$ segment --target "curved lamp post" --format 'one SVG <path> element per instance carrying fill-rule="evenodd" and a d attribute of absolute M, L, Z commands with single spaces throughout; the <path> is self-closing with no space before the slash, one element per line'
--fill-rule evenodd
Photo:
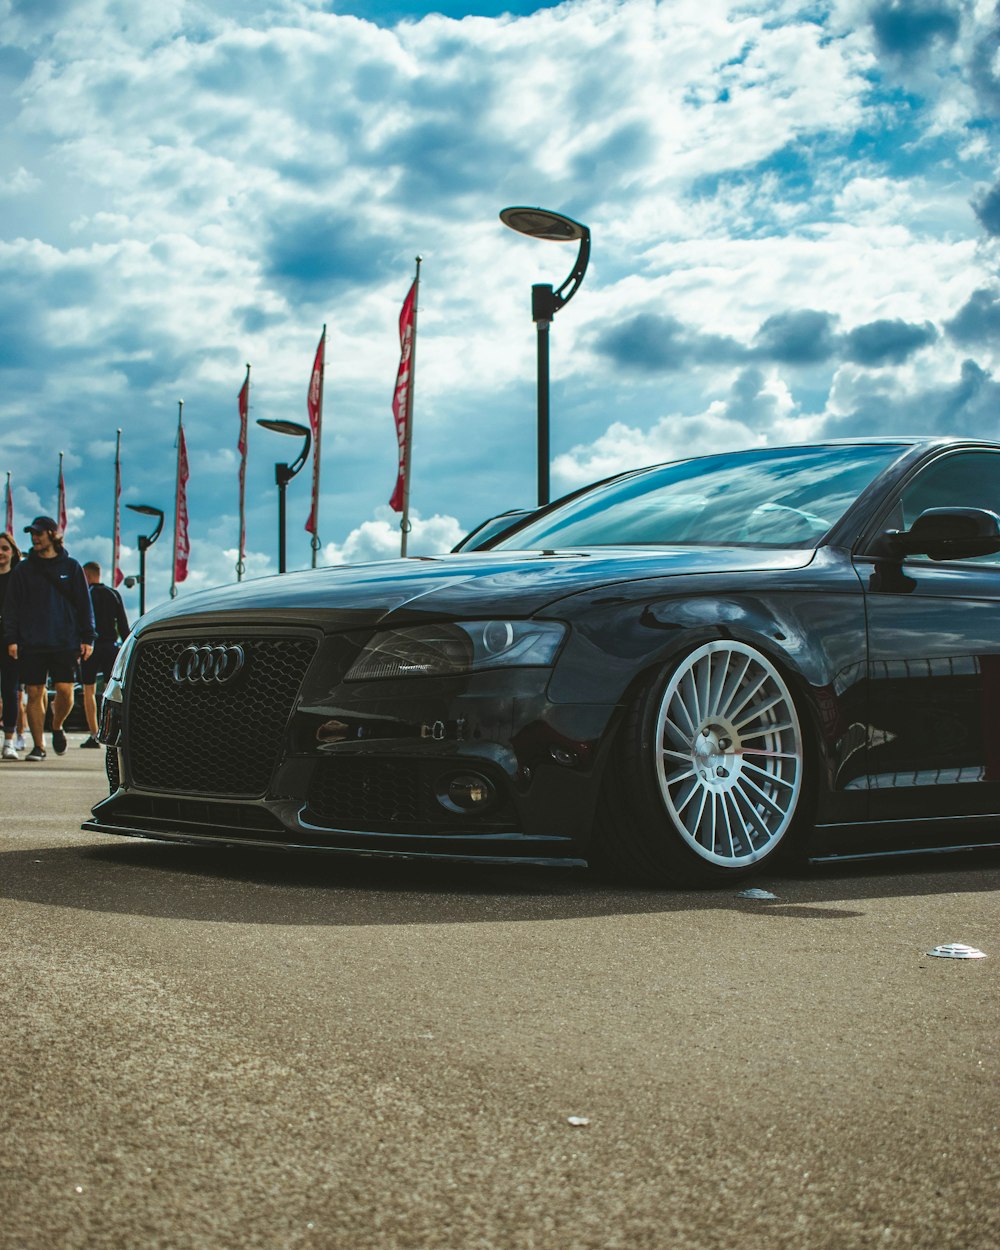
<path fill-rule="evenodd" d="M 538 502 L 539 506 L 549 503 L 549 325 L 556 312 L 572 298 L 582 281 L 588 264 L 590 251 L 590 232 L 588 227 L 562 214 L 541 208 L 523 207 L 508 207 L 500 211 L 500 220 L 511 229 L 533 238 L 560 242 L 579 241 L 579 250 L 573 269 L 557 290 L 550 284 L 535 284 L 532 288 L 532 316 L 537 332 L 538 487 Z"/>
<path fill-rule="evenodd" d="M 141 616 L 145 613 L 146 561 L 146 552 L 157 540 L 163 528 L 164 516 L 164 511 L 154 506 L 126 504 L 127 508 L 139 514 L 157 518 L 156 526 L 151 534 L 138 536 L 140 571 L 137 578 L 126 578 L 125 583 L 130 586 L 139 583 L 139 611 Z"/>
<path fill-rule="evenodd" d="M 257 419 L 256 423 L 263 428 L 285 435 L 303 437 L 304 441 L 301 452 L 293 463 L 275 463 L 275 478 L 279 494 L 279 515 L 278 519 L 279 537 L 279 573 L 286 572 L 286 490 L 288 482 L 302 469 L 308 457 L 311 445 L 311 432 L 309 428 L 299 423 L 286 420 Z"/>

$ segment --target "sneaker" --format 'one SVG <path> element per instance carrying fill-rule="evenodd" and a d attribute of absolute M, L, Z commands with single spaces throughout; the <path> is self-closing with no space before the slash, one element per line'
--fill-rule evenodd
<path fill-rule="evenodd" d="M 38 746 L 34 746 L 25 758 L 25 762 L 36 762 L 44 760 L 46 758 L 46 754 L 45 750 Z"/>
<path fill-rule="evenodd" d="M 19 757 L 14 747 L 12 739 L 4 742 L 0 757 L 3 760 L 19 760 Z"/>
<path fill-rule="evenodd" d="M 82 749 L 100 749 L 101 745 L 94 735 L 90 735 L 83 742 L 79 744 Z"/>
<path fill-rule="evenodd" d="M 25 737 L 19 733 L 14 736 L 13 744 L 16 751 L 24 751 L 26 747 Z"/>
<path fill-rule="evenodd" d="M 51 733 L 53 749 L 57 755 L 61 755 L 67 750 L 67 741 L 65 733 L 62 729 L 53 729 Z"/>

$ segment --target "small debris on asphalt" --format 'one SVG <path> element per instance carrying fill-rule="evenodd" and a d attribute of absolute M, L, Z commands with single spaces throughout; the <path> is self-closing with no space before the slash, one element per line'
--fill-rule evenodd
<path fill-rule="evenodd" d="M 752 887 L 739 892 L 736 897 L 764 901 L 776 901 L 778 896 L 766 890 L 760 888 Z"/>
<path fill-rule="evenodd" d="M 580 1116 L 570 1116 L 566 1118 L 568 1124 L 575 1127 L 589 1126 L 590 1122 L 589 1118 Z"/>

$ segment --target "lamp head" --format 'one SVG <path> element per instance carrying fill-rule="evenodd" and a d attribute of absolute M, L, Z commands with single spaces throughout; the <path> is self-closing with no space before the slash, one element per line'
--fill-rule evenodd
<path fill-rule="evenodd" d="M 291 436 L 303 437 L 310 434 L 310 430 L 305 426 L 294 421 L 277 419 L 257 419 L 256 423 L 260 426 L 271 431 Z"/>
<path fill-rule="evenodd" d="M 589 236 L 588 227 L 562 214 L 536 207 L 512 206 L 501 210 L 499 215 L 502 222 L 513 230 L 533 238 L 563 242 L 583 239 Z"/>

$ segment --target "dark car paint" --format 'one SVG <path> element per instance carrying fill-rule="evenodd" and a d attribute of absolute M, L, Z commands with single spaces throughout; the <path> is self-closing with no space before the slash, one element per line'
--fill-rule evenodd
<path fill-rule="evenodd" d="M 925 444 L 905 453 L 849 510 L 817 550 L 752 548 L 596 549 L 546 553 L 499 550 L 313 571 L 201 592 L 143 620 L 138 638 L 180 630 L 192 636 L 293 625 L 325 635 L 303 683 L 285 735 L 288 749 L 261 804 L 279 816 L 289 832 L 280 842 L 351 850 L 576 860 L 588 854 L 596 802 L 621 709 L 636 689 L 694 646 L 717 637 L 751 642 L 782 668 L 814 733 L 818 846 L 848 852 L 981 841 L 962 819 L 1000 813 L 1000 764 L 995 715 L 1000 647 L 996 570 L 972 564 L 922 565 L 911 589 L 894 562 L 858 554 L 871 539 L 887 489 L 895 489 L 929 454 Z M 505 786 L 517 818 L 518 830 L 488 836 L 455 828 L 434 834 L 318 830 L 303 819 L 300 796 L 319 760 L 335 758 L 407 758 L 418 755 L 447 767 L 475 764 Z M 458 678 L 351 683 L 345 672 L 373 628 L 449 619 L 488 619 L 484 603 L 511 617 L 549 617 L 571 625 L 553 670 L 507 670 Z M 893 685 L 891 664 L 928 664 L 955 651 L 953 592 L 966 604 L 962 624 L 975 619 L 978 669 Z M 204 822 L 179 829 L 115 827 L 115 797 L 97 806 L 90 829 L 233 841 Z M 981 772 L 980 785 L 904 785 L 904 770 L 919 771 L 941 748 L 949 767 Z M 888 770 L 898 783 L 871 789 L 870 778 Z M 120 727 L 110 712 L 104 736 L 114 742 Z M 924 827 L 918 821 L 944 812 L 954 819 Z M 933 748 L 920 727 L 937 725 Z"/>
<path fill-rule="evenodd" d="M 272 623 L 283 618 L 312 622 L 327 632 L 429 619 L 489 619 L 483 605 L 502 595 L 503 615 L 531 616 L 582 590 L 612 586 L 637 579 L 719 573 L 762 570 L 792 568 L 810 562 L 813 551 L 749 548 L 709 548 L 568 550 L 564 552 L 476 552 L 326 568 L 268 578 L 197 593 L 147 614 L 137 629 L 145 633 L 163 619 L 175 626 L 183 619 L 192 623 L 229 622 L 237 612 L 242 620 Z"/>

